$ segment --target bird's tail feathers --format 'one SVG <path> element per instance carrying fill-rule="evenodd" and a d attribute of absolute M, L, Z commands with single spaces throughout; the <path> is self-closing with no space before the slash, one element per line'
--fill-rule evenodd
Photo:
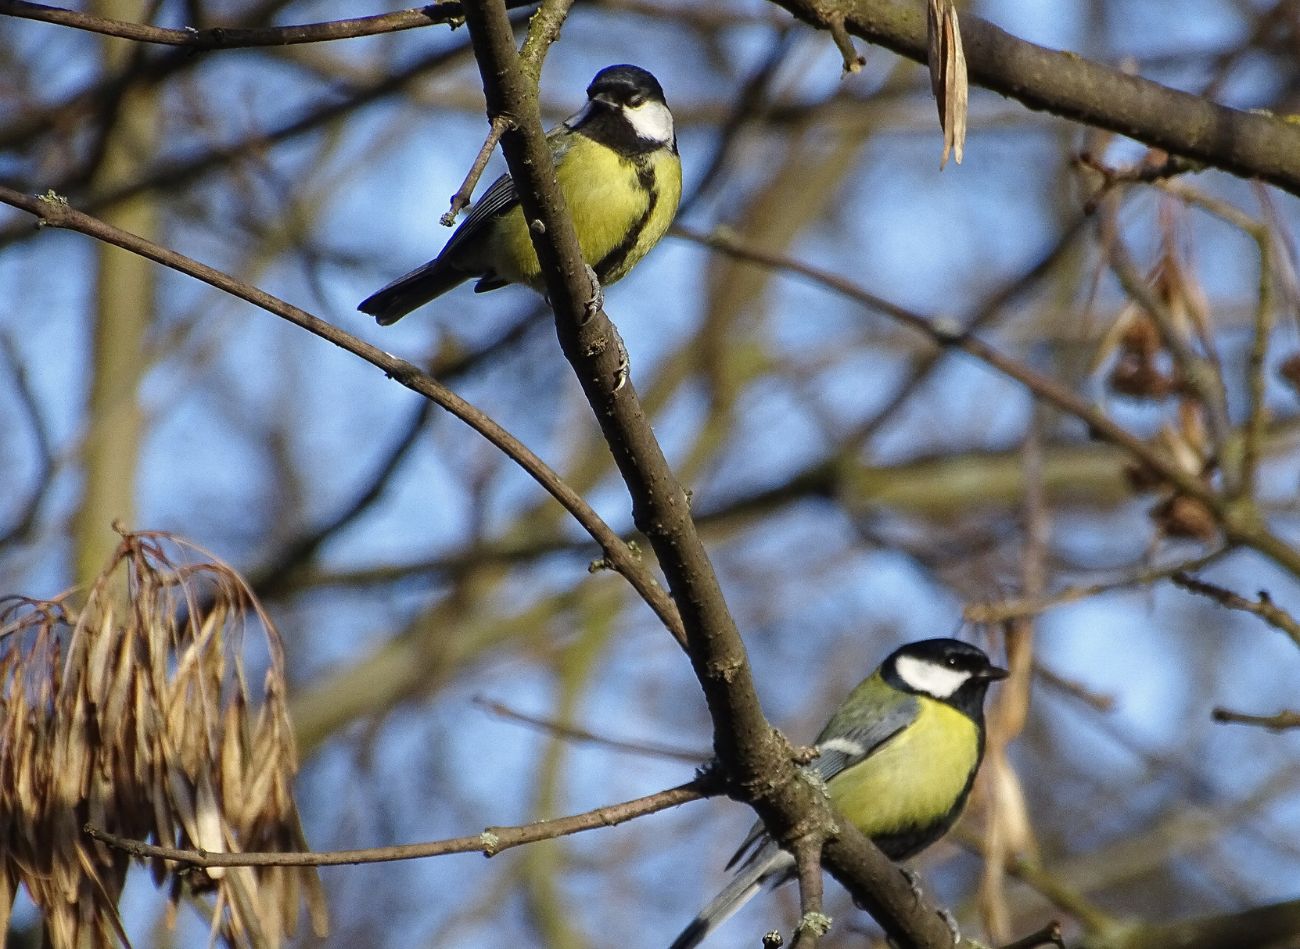
<path fill-rule="evenodd" d="M 448 262 L 440 259 L 436 259 L 403 276 L 398 278 L 369 297 L 358 306 L 358 310 L 375 316 L 379 325 L 391 325 L 410 312 L 452 289 L 472 276 Z"/>
<path fill-rule="evenodd" d="M 676 938 L 668 949 L 693 949 L 710 933 L 737 912 L 770 880 L 775 883 L 785 879 L 793 866 L 793 857 L 769 841 L 758 850 L 749 861 L 743 864 L 731 881 L 696 917 Z"/>

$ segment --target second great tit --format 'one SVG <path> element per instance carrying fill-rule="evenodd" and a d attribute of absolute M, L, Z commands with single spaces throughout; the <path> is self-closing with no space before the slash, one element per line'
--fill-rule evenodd
<path fill-rule="evenodd" d="M 985 748 L 983 707 L 988 685 L 1008 675 L 975 646 L 951 639 L 935 639 L 906 644 L 886 658 L 879 668 L 853 690 L 814 741 L 820 756 L 809 766 L 825 783 L 829 798 L 839 813 L 866 835 L 893 861 L 908 859 L 940 839 L 957 820 L 970 791 Z M 755 825 L 727 867 L 740 865 L 732 881 L 679 935 L 669 949 L 689 949 L 742 907 L 765 884 L 778 885 L 796 877 L 794 858 L 768 837 L 761 821 Z"/>
<path fill-rule="evenodd" d="M 587 89 L 587 104 L 547 136 L 556 171 L 556 179 L 571 213 L 583 257 L 603 286 L 621 279 L 663 236 L 676 213 L 681 193 L 681 170 L 672 118 L 659 83 L 650 72 L 633 65 L 613 65 L 598 72 Z M 517 282 L 541 292 L 545 287 L 513 180 L 507 173 L 490 186 L 435 259 L 396 280 L 363 301 L 358 307 L 385 326 L 469 279 L 476 278 L 476 293 Z"/>

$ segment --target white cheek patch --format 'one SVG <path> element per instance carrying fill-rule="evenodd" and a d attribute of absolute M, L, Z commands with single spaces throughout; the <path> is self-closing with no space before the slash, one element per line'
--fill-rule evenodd
<path fill-rule="evenodd" d="M 639 138 L 665 145 L 671 144 L 674 137 L 674 127 L 671 113 L 665 104 L 655 101 L 648 101 L 638 107 L 624 107 L 624 114 Z"/>
<path fill-rule="evenodd" d="M 830 738 L 816 746 L 819 753 L 838 752 L 849 758 L 861 757 L 867 749 L 860 743 L 846 737 Z"/>
<path fill-rule="evenodd" d="M 900 678 L 912 689 L 942 699 L 950 698 L 972 676 L 969 672 L 946 667 L 909 656 L 902 656 L 897 659 L 895 667 Z"/>

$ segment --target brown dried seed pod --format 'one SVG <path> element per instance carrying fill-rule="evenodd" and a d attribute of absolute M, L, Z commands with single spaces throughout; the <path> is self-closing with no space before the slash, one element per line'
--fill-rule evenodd
<path fill-rule="evenodd" d="M 1200 501 L 1184 495 L 1175 495 L 1152 508 L 1150 515 L 1165 536 L 1189 538 L 1209 542 L 1215 540 L 1218 535 L 1218 528 L 1214 517 L 1210 510 Z"/>

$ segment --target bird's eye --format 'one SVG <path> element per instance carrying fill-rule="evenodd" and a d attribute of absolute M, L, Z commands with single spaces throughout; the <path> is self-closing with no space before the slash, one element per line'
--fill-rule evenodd
<path fill-rule="evenodd" d="M 637 108 L 645 104 L 647 100 L 645 95 L 639 93 L 635 93 L 628 98 L 627 103 L 630 108 Z"/>

